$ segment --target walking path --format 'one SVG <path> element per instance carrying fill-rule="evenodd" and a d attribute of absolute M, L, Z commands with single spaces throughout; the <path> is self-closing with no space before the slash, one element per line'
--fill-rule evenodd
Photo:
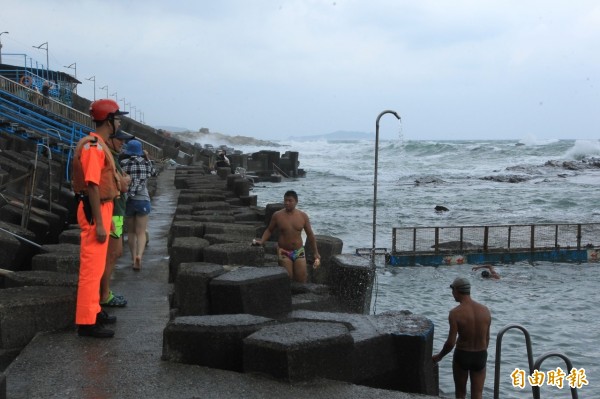
<path fill-rule="evenodd" d="M 111 339 L 100 339 L 77 336 L 75 329 L 37 335 L 6 371 L 7 397 L 11 399 L 56 398 L 237 398 L 304 398 L 311 399 L 393 398 L 400 399 L 423 398 L 427 396 L 375 389 L 335 381 L 321 380 L 293 385 L 258 376 L 162 361 L 162 332 L 167 323 L 169 310 L 167 296 L 169 291 L 168 276 L 167 236 L 176 207 L 178 191 L 173 188 L 174 170 L 164 170 L 159 177 L 157 193 L 153 199 L 149 227 L 150 243 L 144 255 L 142 272 L 132 271 L 128 247 L 118 263 L 111 283 L 113 291 L 126 297 L 130 303 L 124 308 L 109 309 L 118 319 L 115 329 L 115 337 Z"/>

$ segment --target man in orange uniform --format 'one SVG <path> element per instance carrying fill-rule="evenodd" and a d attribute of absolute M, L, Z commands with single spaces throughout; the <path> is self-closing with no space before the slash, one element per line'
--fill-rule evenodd
<path fill-rule="evenodd" d="M 113 157 L 106 143 L 110 135 L 115 135 L 120 126 L 120 116 L 128 112 L 121 112 L 117 103 L 110 99 L 102 99 L 93 102 L 90 107 L 90 114 L 96 125 L 96 131 L 81 139 L 77 144 L 73 158 L 73 170 L 72 181 L 74 192 L 78 199 L 77 219 L 81 228 L 80 265 L 76 311 L 76 321 L 79 335 L 101 338 L 111 338 L 115 331 L 104 328 L 104 324 L 116 323 L 116 317 L 108 315 L 100 306 L 100 282 L 105 269 L 108 245 L 108 235 L 111 230 L 113 207 L 113 200 L 118 197 L 120 183 Z"/>

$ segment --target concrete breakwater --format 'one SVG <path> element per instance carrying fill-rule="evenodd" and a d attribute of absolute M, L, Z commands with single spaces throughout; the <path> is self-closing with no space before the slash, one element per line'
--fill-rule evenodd
<path fill-rule="evenodd" d="M 282 208 L 284 204 L 270 204 L 264 209 L 256 208 L 256 197 L 249 194 L 247 182 L 240 175 L 212 176 L 200 167 L 177 168 L 174 185 L 180 190 L 177 207 L 168 237 L 169 257 L 169 281 L 174 284 L 170 298 L 171 318 L 164 330 L 162 359 L 169 361 L 247 373 L 265 374 L 278 380 L 296 382 L 319 378 L 335 379 L 373 387 L 438 395 L 437 370 L 431 362 L 434 325 L 426 318 L 406 312 L 391 312 L 374 316 L 368 316 L 375 271 L 366 259 L 342 253 L 343 242 L 333 236 L 317 236 L 317 244 L 323 260 L 320 268 L 311 272 L 309 284 L 291 283 L 285 271 L 277 263 L 275 240 L 262 247 L 250 246 L 252 239 L 261 236 L 275 211 Z M 313 260 L 310 250 L 306 257 L 310 266 Z"/>
<path fill-rule="evenodd" d="M 342 242 L 334 237 L 318 236 L 317 240 L 323 259 L 321 269 L 311 275 L 311 283 L 306 285 L 291 284 L 285 273 L 277 265 L 274 242 L 259 248 L 250 246 L 251 239 L 261 235 L 272 213 L 280 208 L 281 204 L 271 204 L 264 209 L 256 207 L 256 197 L 250 194 L 248 182 L 240 176 L 222 173 L 213 176 L 204 165 L 176 168 L 173 182 L 179 193 L 167 240 L 169 280 L 172 288 L 169 298 L 171 319 L 164 325 L 161 357 L 171 363 L 196 364 L 216 369 L 264 375 L 286 382 L 306 381 L 317 377 L 388 389 L 437 394 L 437 369 L 430 364 L 433 326 L 425 317 L 402 312 L 368 316 L 374 272 L 362 258 L 342 254 Z M 7 253 L 19 260 L 19 266 L 3 273 L 0 300 L 0 343 L 3 362 L 6 366 L 38 332 L 73 328 L 75 289 L 79 265 L 77 227 L 62 221 L 67 226 L 58 235 L 58 244 L 31 246 L 9 234 L 0 236 L 12 245 Z M 8 222 L 5 226 L 25 236 L 29 230 L 21 230 Z"/>

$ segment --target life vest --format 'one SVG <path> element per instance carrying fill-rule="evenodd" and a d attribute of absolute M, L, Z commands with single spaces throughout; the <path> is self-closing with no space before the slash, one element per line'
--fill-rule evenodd
<path fill-rule="evenodd" d="M 90 150 L 90 147 L 97 147 L 105 153 L 105 162 L 101 172 L 99 187 L 100 198 L 101 202 L 111 201 L 119 196 L 120 178 L 117 172 L 113 156 L 108 147 L 103 141 L 99 140 L 97 136 L 93 135 L 88 135 L 80 140 L 76 146 L 73 158 L 72 189 L 77 194 L 88 195 L 86 181 L 85 183 L 83 168 L 81 161 L 81 156 L 83 149 Z"/>

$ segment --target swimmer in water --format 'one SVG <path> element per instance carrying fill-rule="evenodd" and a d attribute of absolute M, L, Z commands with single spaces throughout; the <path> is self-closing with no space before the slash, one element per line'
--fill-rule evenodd
<path fill-rule="evenodd" d="M 486 269 L 488 270 L 483 270 L 481 273 L 482 278 L 500 279 L 500 275 L 497 273 L 492 265 L 482 265 L 480 266 L 476 266 L 472 268 L 472 271 L 476 271 L 480 269 Z"/>

